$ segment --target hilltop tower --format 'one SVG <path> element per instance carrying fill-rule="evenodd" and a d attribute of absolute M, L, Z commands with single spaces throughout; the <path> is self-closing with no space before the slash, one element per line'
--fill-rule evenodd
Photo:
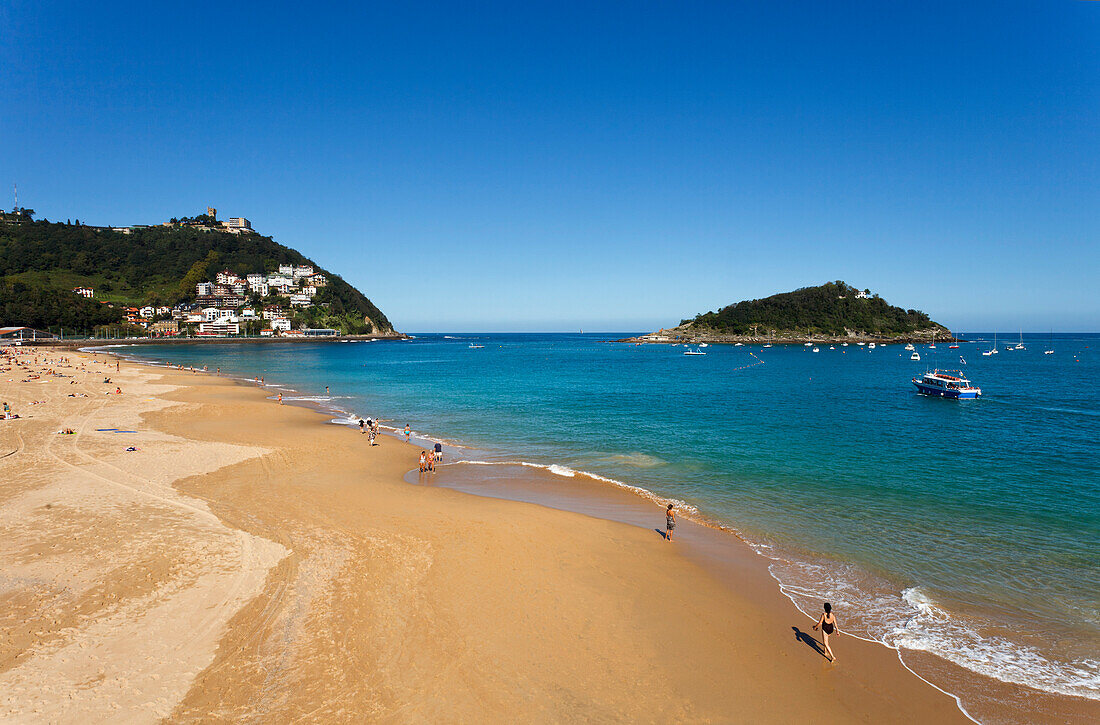
<path fill-rule="evenodd" d="M 216 217 L 217 209 L 212 207 L 207 207 L 206 211 L 206 215 L 209 216 L 212 220 L 216 221 Z"/>

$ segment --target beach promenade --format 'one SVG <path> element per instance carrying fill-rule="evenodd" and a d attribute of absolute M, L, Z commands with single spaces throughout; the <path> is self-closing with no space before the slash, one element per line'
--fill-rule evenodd
<path fill-rule="evenodd" d="M 716 574 L 649 529 L 538 506 L 405 483 L 402 476 L 415 467 L 420 448 L 383 435 L 377 447 L 314 411 L 273 402 L 264 390 L 208 375 L 138 365 L 100 355 L 65 351 L 69 363 L 43 362 L 42 350 L 18 353 L 27 366 L 2 372 L 0 395 L 21 418 L 0 422 L 0 722 L 663 722 L 966 722 L 954 701 L 905 670 L 892 650 L 843 636 L 832 640 L 839 662 L 830 665 L 808 641 L 812 623 L 781 595 L 761 562 L 747 547 L 728 578 Z M 654 528 L 664 523 L 661 510 L 654 508 Z"/>

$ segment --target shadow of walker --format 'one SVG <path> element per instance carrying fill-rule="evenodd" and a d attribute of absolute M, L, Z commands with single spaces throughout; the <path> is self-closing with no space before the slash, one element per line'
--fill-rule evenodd
<path fill-rule="evenodd" d="M 797 639 L 813 649 L 816 652 L 824 658 L 829 659 L 821 643 L 815 638 L 808 633 L 801 631 L 797 626 L 792 626 L 792 629 L 795 633 Z"/>

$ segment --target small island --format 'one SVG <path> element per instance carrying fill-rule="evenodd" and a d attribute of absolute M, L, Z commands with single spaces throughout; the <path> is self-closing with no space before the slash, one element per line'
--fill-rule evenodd
<path fill-rule="evenodd" d="M 622 342 L 668 344 L 687 343 L 743 344 L 750 343 L 776 344 L 846 342 L 905 343 L 955 339 L 948 328 L 931 320 L 924 312 L 892 306 L 868 289 L 859 290 L 841 280 L 820 285 L 731 304 L 717 311 L 702 313 L 673 327 L 642 336 L 627 338 Z"/>

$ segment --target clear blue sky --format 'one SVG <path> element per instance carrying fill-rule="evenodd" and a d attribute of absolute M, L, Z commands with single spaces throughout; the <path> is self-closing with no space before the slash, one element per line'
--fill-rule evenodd
<path fill-rule="evenodd" d="M 49 218 L 100 224 L 153 223 L 217 206 L 221 217 L 240 216 L 361 287 L 402 330 L 648 330 L 734 301 L 836 279 L 876 290 L 892 303 L 920 308 L 955 329 L 1100 331 L 1100 3 L 1065 0 L 974 2 L 768 2 L 354 4 L 9 2 L 0 6 L 0 198 L 9 208 L 11 182 L 19 182 L 20 202 Z"/>

